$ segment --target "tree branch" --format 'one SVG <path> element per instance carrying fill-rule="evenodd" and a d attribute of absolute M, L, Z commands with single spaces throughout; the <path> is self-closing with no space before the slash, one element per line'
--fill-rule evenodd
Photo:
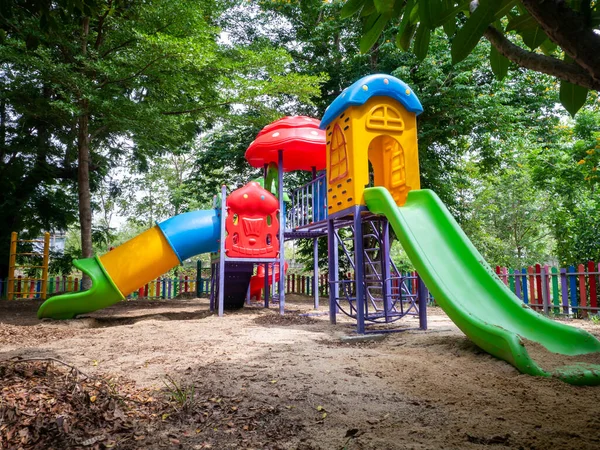
<path fill-rule="evenodd" d="M 521 0 L 522 4 L 541 27 L 551 40 L 560 46 L 566 54 L 570 56 L 575 62 L 587 72 L 596 83 L 600 83 L 600 37 L 592 28 L 587 25 L 587 18 L 569 7 L 565 0 Z"/>
<path fill-rule="evenodd" d="M 228 101 L 222 103 L 207 105 L 200 107 L 186 110 L 162 112 L 161 114 L 164 115 L 181 115 L 194 113 L 204 111 L 213 108 L 229 105 L 233 103 L 232 101 Z"/>
<path fill-rule="evenodd" d="M 117 50 L 125 47 L 132 43 L 137 41 L 139 39 L 135 38 L 134 38 L 127 40 L 107 50 L 103 53 L 102 52 L 101 58 L 105 58 L 107 56 L 111 53 Z M 150 35 L 155 35 L 160 32 L 172 25 L 172 23 L 169 23 L 151 33 Z"/>
<path fill-rule="evenodd" d="M 109 84 L 116 84 L 133 79 L 139 76 L 147 70 L 148 68 L 161 59 L 168 57 L 170 55 L 163 55 L 154 59 L 149 62 L 142 68 L 137 72 L 131 75 L 121 79 L 117 80 L 108 80 L 101 83 L 100 88 L 102 88 Z"/>
<path fill-rule="evenodd" d="M 511 61 L 525 68 L 550 75 L 558 78 L 587 88 L 593 90 L 600 90 L 600 80 L 596 80 L 585 70 L 577 64 L 570 64 L 555 58 L 529 51 L 522 48 L 513 43 L 494 27 L 489 26 L 485 32 L 484 35 L 497 50 L 504 56 Z"/>
<path fill-rule="evenodd" d="M 98 17 L 97 36 L 94 47 L 97 50 L 103 42 L 104 35 L 104 31 L 103 27 L 106 19 L 111 11 L 112 7 L 112 0 L 109 0 L 108 4 L 107 4 L 105 13 Z"/>
<path fill-rule="evenodd" d="M 60 364 L 69 368 L 74 372 L 79 375 L 83 375 L 86 379 L 90 378 L 88 375 L 76 367 L 63 361 L 56 358 L 50 357 L 41 357 L 23 358 L 19 356 L 10 359 L 9 362 L 15 363 L 32 362 L 30 361 L 41 362 L 54 362 Z"/>

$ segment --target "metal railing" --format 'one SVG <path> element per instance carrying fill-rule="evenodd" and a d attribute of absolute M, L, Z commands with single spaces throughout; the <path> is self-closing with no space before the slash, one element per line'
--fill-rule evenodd
<path fill-rule="evenodd" d="M 293 229 L 305 227 L 313 223 L 324 221 L 327 217 L 327 207 L 326 174 L 322 173 L 310 182 L 299 188 L 295 189 L 292 193 L 291 199 L 292 203 L 287 212 L 287 227 Z"/>

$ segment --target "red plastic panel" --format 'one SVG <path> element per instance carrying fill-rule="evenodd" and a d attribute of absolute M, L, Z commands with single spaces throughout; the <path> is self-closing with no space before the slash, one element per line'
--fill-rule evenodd
<path fill-rule="evenodd" d="M 247 149 L 245 156 L 250 165 L 254 167 L 262 167 L 266 164 L 278 162 L 278 151 L 283 149 L 283 170 L 287 172 L 297 170 L 324 170 L 326 163 L 326 138 L 325 131 L 319 129 L 320 120 L 304 116 L 289 116 L 278 120 L 264 127 Z"/>
<path fill-rule="evenodd" d="M 226 204 L 228 208 L 228 213 L 225 226 L 227 233 L 225 244 L 226 255 L 230 257 L 244 257 L 248 258 L 259 257 L 277 257 L 279 250 L 279 242 L 278 238 L 279 224 L 277 217 L 279 202 L 274 196 L 254 181 L 233 192 L 227 197 Z"/>
<path fill-rule="evenodd" d="M 265 269 L 263 264 L 259 264 L 257 267 L 257 274 L 251 278 L 250 291 L 250 298 L 256 298 L 257 301 L 260 301 L 262 297 L 262 291 L 265 285 L 264 282 L 265 273 Z M 268 282 L 270 286 L 272 280 L 272 276 L 273 264 L 271 263 L 268 270 L 269 281 Z M 279 280 L 279 264 L 275 264 L 275 272 L 276 282 L 280 281 Z M 284 264 L 284 273 L 287 273 L 288 265 L 287 261 Z"/>

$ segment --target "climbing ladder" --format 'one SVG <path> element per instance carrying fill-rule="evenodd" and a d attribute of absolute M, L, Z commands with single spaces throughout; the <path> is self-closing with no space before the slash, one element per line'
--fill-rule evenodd
<path fill-rule="evenodd" d="M 403 204 L 405 201 L 408 193 L 408 189 L 406 185 L 406 171 L 404 153 L 399 143 L 394 139 L 388 136 L 384 136 L 383 147 L 384 152 L 391 152 L 390 183 L 390 192 L 397 204 Z"/>
<path fill-rule="evenodd" d="M 50 234 L 46 232 L 43 240 L 30 240 L 18 239 L 17 232 L 12 232 L 11 237 L 8 278 L 7 295 L 8 300 L 13 300 L 15 296 L 26 297 L 35 294 L 45 301 L 47 294 L 48 270 L 49 258 Z M 41 278 L 26 278 L 24 282 L 15 284 L 15 273 L 16 269 L 36 269 L 36 274 L 41 268 Z M 17 256 L 23 256 L 27 257 L 38 256 L 42 257 L 42 265 L 17 265 Z M 42 253 L 33 251 L 25 252 L 18 252 L 18 243 L 43 244 L 43 249 Z M 35 289 L 29 290 L 29 282 L 34 282 Z"/>
<path fill-rule="evenodd" d="M 334 306 L 335 312 L 339 311 L 357 320 L 359 333 L 364 333 L 365 324 L 384 324 L 394 322 L 406 316 L 417 316 L 422 320 L 421 329 L 426 327 L 424 315 L 425 303 L 414 286 L 418 284 L 425 290 L 421 283 L 415 283 L 416 276 L 403 275 L 392 260 L 389 253 L 389 227 L 386 219 L 380 216 L 366 216 L 356 220 L 333 220 L 333 235 L 334 244 L 330 249 L 330 262 L 337 258 L 337 264 L 330 264 L 330 268 L 340 268 L 347 272 L 345 276 L 334 273 L 330 275 L 331 295 L 330 301 Z M 360 254 L 355 253 L 358 247 Z"/>

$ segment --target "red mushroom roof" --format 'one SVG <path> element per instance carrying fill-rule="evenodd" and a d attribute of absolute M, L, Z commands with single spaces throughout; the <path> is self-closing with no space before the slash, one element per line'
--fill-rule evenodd
<path fill-rule="evenodd" d="M 314 167 L 318 170 L 324 169 L 326 165 L 326 140 L 325 131 L 319 129 L 320 120 L 304 116 L 289 116 L 278 120 L 264 127 L 247 149 L 245 156 L 250 165 L 254 167 L 261 167 L 272 162 L 278 163 L 278 150 L 283 150 L 283 171 L 305 170 L 310 171 Z"/>

